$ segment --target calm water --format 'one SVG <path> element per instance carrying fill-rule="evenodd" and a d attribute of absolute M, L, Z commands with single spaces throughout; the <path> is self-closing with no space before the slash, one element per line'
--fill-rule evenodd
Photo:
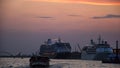
<path fill-rule="evenodd" d="M 104 64 L 99 61 L 95 61 L 81 60 L 59 60 L 51 59 L 50 62 L 50 67 L 48 68 L 120 68 L 120 64 L 105 64 L 107 63 Z M 29 65 L 29 58 L 22 58 L 24 59 L 18 58 L 0 58 L 0 68 L 30 68 Z"/>

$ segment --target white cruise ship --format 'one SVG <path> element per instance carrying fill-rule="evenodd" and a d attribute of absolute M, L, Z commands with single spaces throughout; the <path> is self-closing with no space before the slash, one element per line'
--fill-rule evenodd
<path fill-rule="evenodd" d="M 84 46 L 81 53 L 81 59 L 86 60 L 104 60 L 108 58 L 108 55 L 112 54 L 113 52 L 112 48 L 110 46 L 107 42 L 108 41 L 105 41 L 101 40 L 101 36 L 99 36 L 98 41 L 98 43 L 95 43 L 92 39 L 90 45 L 88 46 Z"/>

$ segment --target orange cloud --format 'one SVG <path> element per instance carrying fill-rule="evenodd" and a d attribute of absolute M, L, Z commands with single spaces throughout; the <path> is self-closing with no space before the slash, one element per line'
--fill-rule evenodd
<path fill-rule="evenodd" d="M 32 0 L 35 1 L 42 1 L 53 2 L 66 3 L 80 3 L 85 4 L 98 5 L 120 5 L 120 0 Z"/>

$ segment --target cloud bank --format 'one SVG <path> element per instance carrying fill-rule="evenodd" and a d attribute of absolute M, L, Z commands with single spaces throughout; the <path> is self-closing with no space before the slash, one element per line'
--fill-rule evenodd
<path fill-rule="evenodd" d="M 80 17 L 80 15 L 77 15 L 71 14 L 67 16 L 76 17 Z"/>
<path fill-rule="evenodd" d="M 54 17 L 46 16 L 37 16 L 34 18 L 44 18 L 47 19 L 52 18 Z"/>
<path fill-rule="evenodd" d="M 99 5 L 120 5 L 120 0 L 30 0 L 33 1 L 40 1 L 53 2 L 66 3 L 79 3 L 86 4 Z"/>
<path fill-rule="evenodd" d="M 120 15 L 117 15 L 109 14 L 105 16 L 99 16 L 91 17 L 94 19 L 98 19 L 111 18 L 120 18 Z"/>

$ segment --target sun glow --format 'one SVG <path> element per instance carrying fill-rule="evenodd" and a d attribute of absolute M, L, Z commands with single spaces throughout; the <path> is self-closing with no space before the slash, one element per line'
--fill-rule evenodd
<path fill-rule="evenodd" d="M 33 1 L 38 1 L 47 2 L 51 2 L 64 3 L 79 3 L 84 4 L 97 5 L 120 5 L 120 2 L 101 2 L 93 1 L 81 0 L 30 0 Z"/>

